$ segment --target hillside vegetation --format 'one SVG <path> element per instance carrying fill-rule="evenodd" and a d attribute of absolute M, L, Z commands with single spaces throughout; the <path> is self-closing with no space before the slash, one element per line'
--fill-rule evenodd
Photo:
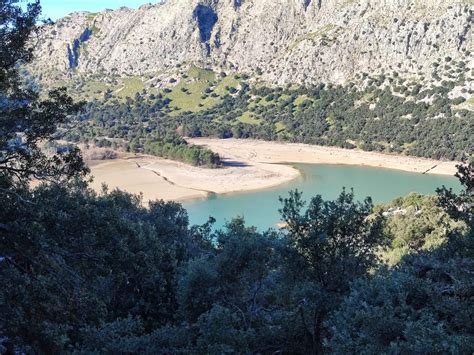
<path fill-rule="evenodd" d="M 108 93 L 103 101 L 89 101 L 83 110 L 63 89 L 45 91 L 25 84 L 20 65 L 33 59 L 29 40 L 42 10 L 36 1 L 25 9 L 15 0 L 0 1 L 0 100 L 0 285 L 0 352 L 7 354 L 215 354 L 233 353 L 278 354 L 472 354 L 474 350 L 474 161 L 459 164 L 457 176 L 463 188 L 459 194 L 440 186 L 435 197 L 412 195 L 375 207 L 370 198 L 356 202 L 353 192 L 344 190 L 334 201 L 324 201 L 321 196 L 307 197 L 294 190 L 274 202 L 287 228 L 260 232 L 240 218 L 229 221 L 225 228 L 212 232 L 213 218 L 191 227 L 186 210 L 179 203 L 155 201 L 144 207 L 140 197 L 104 187 L 99 194 L 88 187 L 89 175 L 79 149 L 73 145 L 57 151 L 44 151 L 43 144 L 59 137 L 121 145 L 130 150 L 152 150 L 154 154 L 176 154 L 185 159 L 197 151 L 183 143 L 180 133 L 218 134 L 224 137 L 238 128 L 269 138 L 284 134 L 293 140 L 312 127 L 324 131 L 329 144 L 346 141 L 345 133 L 363 132 L 352 127 L 357 121 L 342 113 L 372 110 L 365 101 L 374 101 L 374 115 L 362 120 L 378 134 L 376 123 L 384 120 L 384 129 L 399 129 L 401 117 L 394 113 L 406 104 L 413 108 L 406 128 L 416 132 L 418 125 L 447 124 L 443 132 L 428 129 L 415 140 L 420 154 L 458 156 L 468 143 L 455 137 L 473 138 L 464 111 L 454 112 L 451 100 L 443 90 L 435 87 L 437 113 L 419 103 L 396 102 L 398 96 L 379 88 L 358 89 L 354 87 L 318 86 L 278 89 L 248 85 L 248 79 L 241 77 L 237 88 L 227 82 L 213 107 L 171 115 L 171 99 L 160 93 L 139 93 L 134 99 Z M 455 145 L 438 146 L 451 125 L 464 124 L 452 135 Z M 219 79 L 199 70 L 196 81 L 209 83 Z M 104 25 L 96 23 L 95 32 L 103 33 Z M 410 89 L 412 96 L 427 97 L 416 90 Z M 304 131 L 292 125 L 297 117 Z M 77 49 L 70 54 L 77 60 Z M 443 113 L 442 119 L 430 116 Z"/>
<path fill-rule="evenodd" d="M 224 1 L 170 0 L 161 4 L 145 5 L 136 10 L 124 8 L 96 13 L 75 13 L 43 28 L 34 39 L 36 60 L 25 67 L 32 79 L 47 88 L 66 86 L 74 99 L 88 101 L 87 112 L 80 118 L 85 125 L 70 133 L 74 141 L 99 141 L 131 151 L 145 152 L 150 140 L 172 135 L 171 143 L 180 141 L 175 135 L 252 138 L 316 144 L 411 155 L 439 159 L 458 160 L 473 153 L 474 144 L 472 135 L 474 120 L 473 92 L 474 70 L 472 28 L 474 5 L 470 1 L 456 0 L 399 1 L 395 0 L 365 2 L 341 0 L 328 1 L 260 0 Z M 182 154 L 170 154 L 182 161 Z"/>
<path fill-rule="evenodd" d="M 246 75 L 228 76 L 192 67 L 173 80 L 171 87 L 160 91 L 141 89 L 125 99 L 109 90 L 99 98 L 89 101 L 80 117 L 82 123 L 74 129 L 70 129 L 61 137 L 73 142 L 85 141 L 135 152 L 144 152 L 150 141 L 159 139 L 165 134 L 195 137 L 208 136 L 223 138 L 252 138 L 324 145 L 410 155 L 438 159 L 459 160 L 473 154 L 474 140 L 474 115 L 468 98 L 473 92 L 462 88 L 473 78 L 472 73 L 465 71 L 465 63 L 449 61 L 453 77 L 436 84 L 421 83 L 418 79 L 406 80 L 396 76 L 377 76 L 361 75 L 357 84 L 343 85 L 331 85 L 271 87 L 253 81 Z"/>

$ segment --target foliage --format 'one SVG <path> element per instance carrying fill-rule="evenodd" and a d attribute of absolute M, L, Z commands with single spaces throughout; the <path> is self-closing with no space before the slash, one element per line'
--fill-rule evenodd
<path fill-rule="evenodd" d="M 467 232 L 467 227 L 464 222 L 455 220 L 442 208 L 438 206 L 440 199 L 435 196 L 424 196 L 416 194 L 411 194 L 405 197 L 399 198 L 386 206 L 378 206 L 377 209 L 383 212 L 385 216 L 384 227 L 384 234 L 389 238 L 390 242 L 388 246 L 382 253 L 381 258 L 389 265 L 395 265 L 407 254 L 423 251 L 433 251 L 443 246 L 448 242 L 450 233 L 458 232 L 463 233 Z"/>
<path fill-rule="evenodd" d="M 326 324 L 333 330 L 325 345 L 328 351 L 336 353 L 356 353 L 360 352 L 375 353 L 472 353 L 474 341 L 473 284 L 474 260 L 474 231 L 471 226 L 468 232 L 456 229 L 449 231 L 446 237 L 446 242 L 435 250 L 423 251 L 405 256 L 393 269 L 382 269 L 372 277 L 363 278 L 352 285 L 351 292 L 340 308 Z M 466 189 L 459 195 L 445 196 L 446 189 L 439 191 L 444 205 L 451 206 L 463 196 L 468 196 L 473 182 L 473 175 L 469 173 L 471 165 L 458 166 L 460 180 Z M 455 216 L 459 221 L 470 220 L 471 210 L 457 210 Z"/>
<path fill-rule="evenodd" d="M 327 235 L 327 240 L 319 240 L 316 233 L 312 242 L 301 244 L 303 229 L 295 225 L 289 227 L 289 237 L 276 232 L 257 233 L 255 229 L 245 227 L 243 220 L 236 220 L 210 238 L 208 225 L 189 228 L 186 213 L 177 203 L 152 202 L 149 209 L 141 208 L 139 198 L 116 191 L 98 196 L 81 183 L 74 183 L 66 186 L 46 185 L 22 194 L 32 205 L 2 203 L 0 220 L 7 222 L 1 232 L 2 261 L 0 265 L 0 277 L 5 286 L 0 293 L 1 333 L 18 346 L 48 353 L 61 352 L 75 348 L 81 351 L 134 351 L 171 346 L 183 352 L 190 351 L 216 353 L 233 350 L 262 351 L 302 351 L 319 347 L 323 338 L 322 323 L 342 299 L 354 277 L 363 275 L 372 263 L 369 257 L 377 243 L 366 219 L 371 205 L 356 205 L 351 194 L 343 193 L 337 201 L 318 204 L 319 197 L 313 201 L 304 219 L 314 225 L 320 218 L 325 221 L 318 230 Z M 295 212 L 290 198 L 283 208 L 287 216 Z M 347 246 L 341 241 L 345 232 L 356 240 Z M 175 332 L 185 335 L 177 341 Z M 313 324 L 314 313 L 319 320 Z"/>
<path fill-rule="evenodd" d="M 124 102 L 120 102 L 116 100 L 110 100 L 109 105 L 97 106 L 97 102 L 91 102 L 85 105 L 84 110 L 79 117 L 80 121 L 93 123 L 86 125 L 81 125 L 73 129 L 70 125 L 65 125 L 65 130 L 58 133 L 57 137 L 64 138 L 73 142 L 81 141 L 101 147 L 107 147 L 115 149 L 122 149 L 129 152 L 144 153 L 175 160 L 198 166 L 204 166 L 215 168 L 222 165 L 219 155 L 207 149 L 190 145 L 176 132 L 180 130 L 175 124 L 171 125 L 163 121 L 159 111 L 168 101 L 164 98 L 158 99 L 153 107 L 138 94 L 134 100 L 129 99 Z M 154 119 L 150 119 L 148 115 L 153 115 Z M 135 121 L 140 117 L 140 122 Z"/>
<path fill-rule="evenodd" d="M 353 286 L 351 292 L 340 309 L 327 324 L 332 328 L 332 336 L 326 344 L 329 353 L 351 353 L 388 354 L 413 353 L 436 354 L 452 353 L 467 354 L 473 351 L 474 332 L 472 294 L 472 275 L 474 264 L 472 260 L 460 257 L 441 257 L 436 255 L 425 255 L 407 258 L 397 269 L 379 272 L 375 277 L 358 281 Z"/>
<path fill-rule="evenodd" d="M 4 286 L 1 292 L 1 333 L 19 344 L 23 344 L 45 353 L 57 353 L 66 350 L 78 342 L 82 334 L 82 328 L 99 327 L 106 323 L 128 318 L 139 318 L 144 330 L 148 331 L 165 325 L 173 319 L 178 306 L 176 296 L 177 270 L 183 263 L 207 245 L 205 237 L 193 242 L 199 236 L 196 230 L 189 230 L 186 213 L 179 204 L 158 202 L 152 203 L 149 209 L 139 208 L 140 199 L 116 191 L 99 197 L 81 183 L 66 186 L 50 185 L 22 194 L 31 204 L 11 204 L 2 199 L 0 217 L 4 224 L 0 237 L 2 256 L 0 267 L 0 278 Z"/>
<path fill-rule="evenodd" d="M 324 201 L 317 195 L 306 204 L 297 190 L 282 200 L 281 216 L 287 225 L 284 231 L 271 230 L 261 233 L 240 219 L 233 220 L 222 230 L 211 233 L 213 219 L 200 226 L 189 226 L 187 212 L 177 203 L 153 202 L 146 208 L 142 206 L 140 197 L 104 188 L 101 194 L 94 193 L 82 179 L 85 171 L 77 151 L 50 158 L 40 149 L 39 142 L 52 136 L 58 123 L 67 130 L 66 116 L 77 107 L 61 92 L 52 93 L 49 100 L 40 101 L 41 95 L 22 86 L 15 64 L 30 57 L 25 44 L 39 10 L 36 4 L 23 14 L 14 0 L 2 1 L 1 35 L 9 40 L 0 44 L 2 50 L 0 78 L 2 106 L 1 127 L 1 171 L 0 229 L 0 351 L 8 353 L 159 353 L 163 354 L 282 353 L 307 354 L 334 353 L 474 353 L 474 307 L 473 303 L 474 243 L 472 210 L 473 176 L 471 163 L 459 166 L 458 178 L 466 189 L 458 195 L 443 187 L 436 198 L 413 195 L 395 201 L 390 208 L 406 209 L 405 216 L 384 215 L 384 207 L 374 209 L 370 199 L 356 203 L 353 193 L 344 191 L 335 201 Z M 202 157 L 181 141 L 174 129 L 198 133 L 209 128 L 177 118 L 177 128 L 158 113 L 167 104 L 161 97 L 154 122 L 145 116 L 143 127 L 133 124 L 140 110 L 150 113 L 149 106 L 137 97 L 135 105 L 130 99 L 120 108 L 133 113 L 116 120 L 117 128 L 110 125 L 110 117 L 92 104 L 87 109 L 96 113 L 94 125 L 80 126 L 80 132 L 95 139 L 106 130 L 123 139 L 131 150 L 152 149 L 194 161 L 212 161 L 213 157 Z M 377 256 L 382 248 L 405 248 L 409 250 L 392 268 L 381 264 Z M 319 116 L 318 127 L 332 133 L 342 120 L 336 111 L 326 112 Z M 242 87 L 241 93 L 224 99 L 227 111 L 245 103 L 248 88 Z M 287 97 L 264 87 L 259 94 L 279 101 L 281 110 L 290 105 Z M 32 189 L 29 185 L 32 178 L 57 178 Z M 231 135 L 236 131 L 224 125 L 217 134 L 224 136 Z M 318 103 L 324 103 L 326 93 L 318 90 Z M 269 128 L 264 134 L 273 139 L 277 138 Z M 240 134 L 254 134 L 243 125 Z M 26 138 L 16 145 L 10 142 L 17 137 Z M 79 134 L 71 129 L 58 135 Z M 281 116 L 284 125 L 290 127 L 289 120 Z M 155 140 L 146 141 L 145 134 L 151 134 Z"/>
<path fill-rule="evenodd" d="M 453 193 L 452 189 L 448 189 L 444 186 L 436 191 L 440 198 L 439 204 L 443 208 L 455 219 L 461 219 L 468 223 L 473 230 L 474 228 L 474 161 L 471 161 L 465 164 L 458 165 L 458 171 L 456 175 L 465 189 L 461 194 L 457 195 Z"/>
<path fill-rule="evenodd" d="M 65 122 L 68 115 L 76 112 L 79 107 L 66 95 L 65 91 L 60 89 L 49 92 L 47 99 L 42 99 L 39 93 L 24 82 L 18 68 L 19 65 L 29 61 L 32 57 L 32 50 L 27 44 L 28 39 L 35 29 L 35 24 L 40 12 L 39 3 L 29 4 L 27 11 L 23 12 L 17 5 L 18 1 L 12 0 L 5 0 L 0 3 L 2 14 L 0 18 L 0 36 L 2 40 L 0 46 L 0 175 L 0 197 L 5 198 L 6 190 L 13 185 L 24 184 L 32 177 L 39 180 L 50 179 L 69 179 L 79 173 L 84 174 L 87 170 L 84 166 L 78 149 L 52 154 L 48 154 L 40 148 L 42 143 L 52 138 L 58 124 Z"/>
<path fill-rule="evenodd" d="M 287 88 L 272 88 L 252 86 L 242 79 L 240 84 L 222 89 L 222 84 L 212 86 L 211 82 L 194 79 L 183 79 L 168 93 L 164 92 L 157 95 L 144 92 L 125 102 L 112 97 L 104 102 L 97 100 L 88 103 L 87 114 L 80 117 L 85 123 L 69 134 L 81 140 L 95 139 L 99 136 L 129 138 L 130 134 L 143 140 L 156 128 L 169 132 L 182 129 L 181 133 L 190 137 L 210 136 L 222 138 L 252 138 L 334 146 L 419 156 L 438 159 L 460 160 L 467 155 L 472 155 L 473 138 L 470 132 L 474 130 L 472 112 L 464 109 L 455 110 L 450 108 L 454 105 L 448 95 L 449 90 L 441 86 L 421 91 L 414 97 L 397 95 L 394 88 L 375 81 L 362 89 L 352 85 L 341 86 L 321 85 Z M 231 82 L 231 76 L 221 80 Z"/>
<path fill-rule="evenodd" d="M 280 211 L 287 226 L 288 249 L 284 252 L 287 265 L 284 284 L 290 285 L 287 303 L 293 307 L 292 312 L 298 320 L 290 329 L 295 339 L 299 340 L 299 344 L 293 343 L 287 351 L 302 353 L 308 352 L 317 353 L 322 352 L 322 342 L 327 333 L 324 323 L 332 312 L 337 309 L 344 296 L 350 289 L 350 283 L 356 278 L 364 275 L 375 265 L 376 259 L 375 254 L 377 247 L 384 243 L 384 237 L 381 233 L 380 216 L 369 217 L 372 211 L 372 204 L 369 198 L 362 203 L 355 203 L 353 193 L 344 192 L 334 201 L 323 201 L 320 196 L 313 197 L 305 212 L 301 211 L 304 205 L 299 192 L 295 191 L 286 199 L 282 199 L 283 207 Z"/>
<path fill-rule="evenodd" d="M 174 160 L 180 161 L 197 166 L 205 166 L 215 168 L 222 165 L 219 155 L 211 151 L 211 150 L 187 144 L 185 140 L 176 135 L 169 135 L 162 139 L 147 139 L 144 144 L 143 151 L 145 153 Z M 136 147 L 134 151 L 139 150 Z"/>

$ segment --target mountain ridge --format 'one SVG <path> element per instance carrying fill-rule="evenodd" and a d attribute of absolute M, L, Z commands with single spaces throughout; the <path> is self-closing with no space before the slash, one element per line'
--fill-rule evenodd
<path fill-rule="evenodd" d="M 136 10 L 125 8 L 94 13 L 81 12 L 70 15 L 49 26 L 45 27 L 36 42 L 37 61 L 32 67 L 32 72 L 57 79 L 78 76 L 104 75 L 133 76 L 172 76 L 177 67 L 191 65 L 227 72 L 241 72 L 269 83 L 280 85 L 325 82 L 343 84 L 354 79 L 358 73 L 401 73 L 405 75 L 418 75 L 429 79 L 433 77 L 435 63 L 444 62 L 446 58 L 465 62 L 468 70 L 473 68 L 472 51 L 472 29 L 474 1 L 427 1 L 387 0 L 381 1 L 325 0 L 313 1 L 281 0 L 277 1 L 261 0 L 169 0 L 161 4 L 145 5 Z M 445 71 L 442 65 L 436 69 L 437 73 Z"/>

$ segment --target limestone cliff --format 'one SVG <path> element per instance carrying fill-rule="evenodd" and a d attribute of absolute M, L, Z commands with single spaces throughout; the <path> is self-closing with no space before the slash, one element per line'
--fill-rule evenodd
<path fill-rule="evenodd" d="M 312 82 L 346 82 L 359 73 L 395 72 L 431 76 L 435 62 L 446 58 L 465 61 L 467 68 L 473 67 L 473 41 L 472 30 L 474 2 L 470 0 L 170 0 L 160 4 L 143 6 L 137 10 L 124 8 L 98 13 L 74 13 L 45 28 L 37 41 L 37 61 L 33 68 L 38 73 L 60 76 L 117 75 L 122 76 L 159 75 L 181 65 L 195 64 L 221 71 L 236 71 L 249 74 L 265 81 L 278 84 Z"/>

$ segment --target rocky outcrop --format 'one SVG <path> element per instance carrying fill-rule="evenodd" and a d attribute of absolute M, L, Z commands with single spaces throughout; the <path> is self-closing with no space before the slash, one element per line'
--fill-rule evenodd
<path fill-rule="evenodd" d="M 474 3 L 470 0 L 217 0 L 169 0 L 162 4 L 143 6 L 137 10 L 124 8 L 98 13 L 74 13 L 45 28 L 37 43 L 37 61 L 32 70 L 41 73 L 54 73 L 59 76 L 104 74 L 125 76 L 136 75 L 153 75 L 171 70 L 180 65 L 192 63 L 222 71 L 237 71 L 250 74 L 272 83 L 345 82 L 353 78 L 358 73 L 379 73 L 393 71 L 410 74 L 431 75 L 434 62 L 448 58 L 465 61 L 467 68 L 473 65 L 473 44 L 472 27 Z"/>

